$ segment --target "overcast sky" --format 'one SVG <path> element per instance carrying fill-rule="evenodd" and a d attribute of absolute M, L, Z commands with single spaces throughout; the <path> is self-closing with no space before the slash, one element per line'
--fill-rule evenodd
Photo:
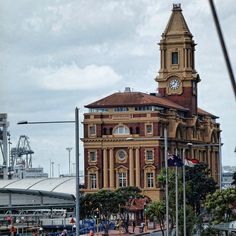
<path fill-rule="evenodd" d="M 160 40 L 171 13 L 173 0 L 169 1 L 153 0 L 43 0 L 39 1 L 31 0 L 0 0 L 0 104 L 0 112 L 8 113 L 12 143 L 16 146 L 20 134 L 29 136 L 31 146 L 35 153 L 33 157 L 33 166 L 43 166 L 48 173 L 50 160 L 55 162 L 54 167 L 55 177 L 60 164 L 60 173 L 68 173 L 68 152 L 65 147 L 73 147 L 72 154 L 72 164 L 74 160 L 74 126 L 70 124 L 17 126 L 17 122 L 22 120 L 35 121 L 68 120 L 74 119 L 74 110 L 77 105 L 81 110 L 80 118 L 82 122 L 85 105 L 118 91 L 123 91 L 126 86 L 131 87 L 134 91 L 149 92 L 155 92 L 158 84 L 154 81 L 160 66 L 159 48 L 157 44 Z M 181 1 L 184 16 L 197 44 L 196 49 L 196 67 L 201 79 L 198 88 L 198 106 L 219 117 L 218 121 L 221 125 L 223 146 L 222 157 L 224 165 L 236 165 L 236 155 L 234 151 L 236 144 L 236 111 L 234 98 L 209 6 L 206 0 Z M 234 0 L 221 1 L 217 0 L 216 6 L 234 71 L 236 63 L 236 5 Z M 81 157 L 81 169 L 83 169 L 83 152 L 81 143 L 80 148 Z M 80 136 L 83 136 L 81 124 Z"/>

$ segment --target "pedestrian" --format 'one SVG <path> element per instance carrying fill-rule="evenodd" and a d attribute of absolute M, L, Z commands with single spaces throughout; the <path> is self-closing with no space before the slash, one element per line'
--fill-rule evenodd
<path fill-rule="evenodd" d="M 90 229 L 89 236 L 93 236 L 94 234 L 92 229 Z"/>
<path fill-rule="evenodd" d="M 141 232 L 144 232 L 144 228 L 145 224 L 143 221 L 141 224 Z"/>
<path fill-rule="evenodd" d="M 132 224 L 133 228 L 133 232 L 134 234 L 136 223 L 135 225 L 135 221 L 134 220 Z"/>

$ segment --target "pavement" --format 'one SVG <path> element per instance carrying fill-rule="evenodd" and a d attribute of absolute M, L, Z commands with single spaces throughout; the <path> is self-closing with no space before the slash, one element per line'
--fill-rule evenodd
<path fill-rule="evenodd" d="M 136 226 L 134 232 L 133 231 L 133 227 L 131 226 L 129 226 L 129 233 L 123 233 L 118 230 L 109 230 L 109 236 L 117 235 L 118 236 L 118 235 L 123 236 L 140 235 L 140 236 L 143 235 L 149 234 L 151 233 L 160 231 L 160 229 L 158 225 L 155 229 L 149 229 L 145 230 L 144 228 L 144 232 L 141 233 L 140 231 L 140 227 L 138 226 Z M 94 233 L 94 236 L 101 236 L 105 233 L 103 232 L 97 232 L 99 233 Z M 89 232 L 88 234 L 80 235 L 83 236 L 89 236 Z"/>

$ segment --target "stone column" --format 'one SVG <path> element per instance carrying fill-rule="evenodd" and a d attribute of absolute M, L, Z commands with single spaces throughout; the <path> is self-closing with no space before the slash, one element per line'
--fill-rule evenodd
<path fill-rule="evenodd" d="M 134 162 L 133 153 L 133 149 L 131 146 L 129 149 L 129 184 L 130 186 L 134 186 Z"/>
<path fill-rule="evenodd" d="M 184 68 L 188 67 L 187 66 L 187 49 L 185 47 L 184 52 Z"/>
<path fill-rule="evenodd" d="M 188 54 L 188 68 L 192 67 L 191 66 L 190 60 L 191 60 L 190 56 L 191 54 L 190 49 L 187 50 Z"/>
<path fill-rule="evenodd" d="M 110 188 L 114 188 L 114 160 L 113 151 L 112 147 L 109 151 L 110 167 L 109 165 L 110 172 L 110 176 L 109 174 L 110 180 Z"/>
<path fill-rule="evenodd" d="M 108 163 L 107 154 L 107 150 L 105 147 L 103 150 L 103 188 L 108 188 Z"/>
<path fill-rule="evenodd" d="M 139 149 L 138 146 L 135 150 L 135 162 L 136 170 L 135 174 L 136 182 L 136 186 L 140 188 L 140 158 L 139 153 Z"/>

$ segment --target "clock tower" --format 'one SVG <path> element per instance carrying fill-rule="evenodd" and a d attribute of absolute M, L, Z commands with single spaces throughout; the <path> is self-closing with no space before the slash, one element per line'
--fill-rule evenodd
<path fill-rule="evenodd" d="M 195 69 L 195 62 L 194 58 L 195 44 L 191 33 L 182 14 L 181 4 L 173 4 L 172 14 L 171 15 L 161 40 L 159 44 L 160 46 L 160 66 L 159 75 L 155 78 L 158 83 L 158 92 L 163 96 L 184 107 L 189 109 L 189 116 L 196 115 L 197 113 L 197 84 L 200 80 L 199 76 Z"/>

